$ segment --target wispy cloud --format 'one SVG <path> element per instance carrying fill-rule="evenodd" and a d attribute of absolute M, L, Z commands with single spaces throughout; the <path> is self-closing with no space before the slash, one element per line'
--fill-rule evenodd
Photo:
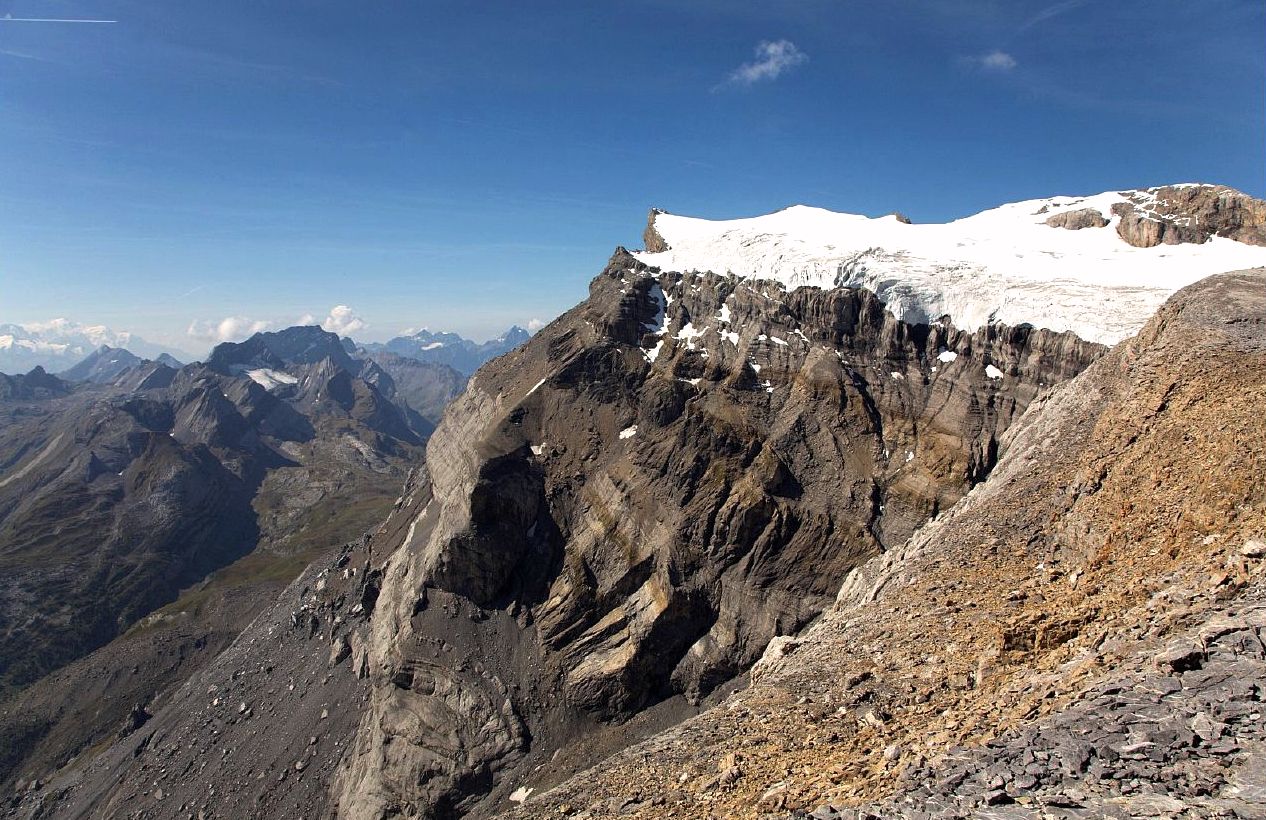
<path fill-rule="evenodd" d="M 256 333 L 265 331 L 271 326 L 271 322 L 239 316 L 230 316 L 220 320 L 196 321 L 189 326 L 187 333 L 189 337 L 202 342 L 213 344 L 232 341 L 241 341 Z"/>
<path fill-rule="evenodd" d="M 4 56 L 13 58 L 51 64 L 56 62 L 54 60 L 27 52 L 4 48 L 0 48 L 0 56 Z"/>
<path fill-rule="evenodd" d="M 974 64 L 985 70 L 997 72 L 1008 72 L 1016 68 L 1018 64 L 1017 60 L 1011 54 L 999 50 L 995 50 L 972 60 Z"/>
<path fill-rule="evenodd" d="M 321 327 L 325 330 L 343 336 L 368 328 L 369 325 L 348 306 L 344 305 L 337 305 L 331 309 L 329 313 L 321 323 Z"/>
<path fill-rule="evenodd" d="M 541 329 L 546 325 L 546 322 L 538 318 L 533 318 L 527 322 L 527 330 L 530 332 L 535 333 Z"/>
<path fill-rule="evenodd" d="M 808 61 L 809 57 L 792 42 L 785 39 L 773 41 L 762 41 L 755 48 L 756 60 L 739 65 L 718 88 L 729 86 L 738 87 L 748 87 L 760 82 L 775 80 L 784 73 L 792 68 Z"/>
<path fill-rule="evenodd" d="M 1039 11 L 1023 23 L 1019 28 L 1018 32 L 1025 32 L 1053 18 L 1061 15 L 1087 4 L 1090 0 L 1064 0 L 1046 7 Z"/>

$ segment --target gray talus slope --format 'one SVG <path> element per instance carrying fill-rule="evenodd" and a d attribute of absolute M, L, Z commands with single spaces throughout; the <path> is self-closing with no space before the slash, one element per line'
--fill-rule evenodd
<path fill-rule="evenodd" d="M 1261 640 L 1266 520 L 1266 445 L 1260 433 L 1266 394 L 1266 271 L 1213 276 L 1176 294 L 1144 330 L 1030 408 L 1004 441 L 1004 454 L 989 480 L 903 545 L 852 572 L 835 606 L 801 638 L 775 642 L 753 672 L 755 684 L 728 702 L 598 765 L 548 793 L 531 798 L 515 816 L 786 817 L 791 810 L 817 811 L 819 817 L 907 817 L 1261 816 L 1261 676 L 1266 666 Z"/>

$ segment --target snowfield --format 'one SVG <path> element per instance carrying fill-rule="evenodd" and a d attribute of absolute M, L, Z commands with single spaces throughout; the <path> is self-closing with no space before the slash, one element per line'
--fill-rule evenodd
<path fill-rule="evenodd" d="M 247 370 L 245 375 L 268 390 L 272 390 L 283 385 L 293 385 L 298 383 L 298 379 L 290 374 L 266 368 Z"/>
<path fill-rule="evenodd" d="M 905 224 L 893 216 L 872 218 L 798 205 L 767 216 L 723 221 L 657 214 L 654 225 L 669 247 L 666 252 L 634 254 L 643 262 L 671 272 L 711 271 L 740 277 L 775 280 L 788 287 L 864 287 L 874 292 L 896 316 L 912 323 L 929 323 L 947 314 L 959 328 L 971 331 L 989 323 L 1025 324 L 1074 333 L 1085 339 L 1110 345 L 1135 333 L 1173 292 L 1206 276 L 1220 272 L 1266 265 L 1266 249 L 1214 236 L 1208 243 L 1135 248 L 1119 238 L 1111 205 L 1128 200 L 1122 193 L 1111 192 L 1087 197 L 1064 196 L 1013 203 L 945 224 Z M 1107 227 L 1070 230 L 1044 224 L 1056 213 L 1093 207 L 1109 220 Z"/>

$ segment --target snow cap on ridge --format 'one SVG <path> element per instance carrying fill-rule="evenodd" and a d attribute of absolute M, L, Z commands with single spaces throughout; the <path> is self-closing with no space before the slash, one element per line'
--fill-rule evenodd
<path fill-rule="evenodd" d="M 1263 227 L 1240 229 L 1239 242 L 1202 223 L 1209 215 L 1179 212 L 1197 193 L 1210 202 L 1230 197 L 1256 220 L 1266 220 L 1266 203 L 1221 186 L 1188 184 L 1083 197 L 1060 196 L 1008 204 L 944 224 L 909 224 L 891 215 L 875 218 L 798 205 L 760 217 L 716 221 L 652 211 L 646 233 L 648 250 L 634 255 L 644 263 L 670 271 L 711 271 L 740 277 L 776 280 L 787 287 L 863 287 L 875 292 L 893 313 L 909 323 L 928 323 L 947 314 L 959 328 L 974 330 L 989 323 L 1022 324 L 1076 333 L 1081 338 L 1110 345 L 1136 332 L 1173 292 L 1206 276 L 1230 270 L 1266 266 L 1266 247 L 1250 244 Z M 1101 220 L 1056 219 L 1061 213 L 1096 210 Z M 1148 241 L 1172 243 L 1139 248 L 1133 243 Z M 1139 239 L 1138 226 L 1157 228 Z"/>

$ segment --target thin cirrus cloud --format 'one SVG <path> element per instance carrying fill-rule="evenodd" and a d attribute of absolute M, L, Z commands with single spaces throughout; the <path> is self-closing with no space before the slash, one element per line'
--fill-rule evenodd
<path fill-rule="evenodd" d="M 1025 32 L 1051 19 L 1072 11 L 1088 4 L 1089 0 L 1065 0 L 1044 8 L 1025 21 L 1019 28 L 1018 32 Z"/>
<path fill-rule="evenodd" d="M 749 87 L 759 83 L 773 81 L 791 69 L 808 61 L 809 57 L 789 40 L 782 39 L 773 41 L 762 41 L 755 48 L 756 60 L 741 65 L 729 74 L 725 82 L 716 88 L 733 87 Z"/>

